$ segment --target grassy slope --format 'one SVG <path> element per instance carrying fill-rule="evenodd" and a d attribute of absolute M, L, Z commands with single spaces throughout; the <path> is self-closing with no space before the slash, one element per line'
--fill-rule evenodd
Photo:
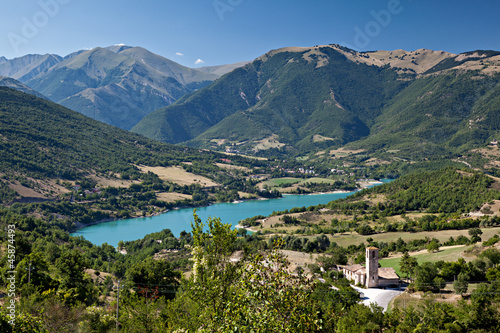
<path fill-rule="evenodd" d="M 412 256 L 416 258 L 418 263 L 420 264 L 424 262 L 434 262 L 442 260 L 445 261 L 456 261 L 460 258 L 464 258 L 467 262 L 475 258 L 471 257 L 466 257 L 465 251 L 471 247 L 463 246 L 457 246 L 444 249 L 437 252 L 431 253 L 420 253 Z M 381 259 L 379 262 L 382 267 L 393 267 L 396 271 L 398 275 L 402 277 L 403 275 L 400 270 L 400 257 L 393 258 Z"/>
<path fill-rule="evenodd" d="M 140 173 L 135 165 L 163 166 L 176 165 L 183 161 L 199 161 L 203 163 L 212 159 L 219 160 L 214 154 L 209 152 L 200 153 L 192 149 L 160 143 L 143 137 L 93 120 L 59 105 L 7 88 L 0 88 L 0 172 L 5 179 L 22 181 L 30 177 L 37 179 L 81 180 L 93 173 L 105 177 L 112 175 L 135 177 Z M 219 170 L 216 166 L 207 169 L 207 173 Z"/>

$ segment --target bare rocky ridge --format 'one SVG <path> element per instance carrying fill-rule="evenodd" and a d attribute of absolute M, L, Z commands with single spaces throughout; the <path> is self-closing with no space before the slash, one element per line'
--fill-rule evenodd
<path fill-rule="evenodd" d="M 318 67 L 320 67 L 328 61 L 328 56 L 320 50 L 323 48 L 330 48 L 342 53 L 350 60 L 354 62 L 382 67 L 388 65 L 394 68 L 408 69 L 417 74 L 422 74 L 430 70 L 443 61 L 449 59 L 453 59 L 458 65 L 452 68 L 456 69 L 475 70 L 480 70 L 485 73 L 500 72 L 500 55 L 493 56 L 491 57 L 480 51 L 476 51 L 459 54 L 459 55 L 443 51 L 437 51 L 426 49 L 420 49 L 412 51 L 408 51 L 400 49 L 389 51 L 383 50 L 368 52 L 359 52 L 345 48 L 337 44 L 332 44 L 310 47 L 287 47 L 273 50 L 256 59 L 264 61 L 277 54 L 284 52 L 303 52 L 306 60 L 312 60 L 311 55 L 319 56 Z"/>

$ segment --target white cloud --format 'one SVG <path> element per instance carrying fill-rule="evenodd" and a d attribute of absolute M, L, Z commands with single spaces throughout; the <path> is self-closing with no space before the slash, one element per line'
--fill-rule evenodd
<path fill-rule="evenodd" d="M 202 59 L 197 59 L 195 62 L 196 66 L 197 65 L 205 63 Z"/>
<path fill-rule="evenodd" d="M 179 56 L 183 56 L 184 54 L 180 52 L 176 52 L 176 55 Z"/>

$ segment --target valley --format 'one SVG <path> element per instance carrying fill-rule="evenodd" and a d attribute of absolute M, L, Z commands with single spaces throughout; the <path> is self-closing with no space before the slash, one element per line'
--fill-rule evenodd
<path fill-rule="evenodd" d="M 284 303 L 294 309 L 290 316 L 300 313 L 325 323 L 311 331 L 333 331 L 362 312 L 365 324 L 387 328 L 405 324 L 400 316 L 410 313 L 420 322 L 435 308 L 448 312 L 447 326 L 467 317 L 469 330 L 493 326 L 498 317 L 500 262 L 500 184 L 498 140 L 500 52 L 478 51 L 455 54 L 430 49 L 359 52 L 334 44 L 320 46 L 272 50 L 251 62 L 195 69 L 179 65 L 142 48 L 119 45 L 80 51 L 65 57 L 32 55 L 0 62 L 0 85 L 0 223 L 3 230 L 15 227 L 16 256 L 9 260 L 9 234 L 2 234 L 0 250 L 5 268 L 9 262 L 18 272 L 19 307 L 42 327 L 57 322 L 66 311 L 85 311 L 86 317 L 72 319 L 72 325 L 92 326 L 91 312 L 96 310 L 98 320 L 105 320 L 104 311 L 116 304 L 117 288 L 121 286 L 127 315 L 120 315 L 122 328 L 133 327 L 125 321 L 148 318 L 154 327 L 197 328 L 229 324 L 228 312 L 242 323 L 251 313 L 234 304 L 259 304 L 258 309 L 272 313 Z M 392 267 L 400 279 L 398 287 L 407 290 L 393 301 L 386 312 L 359 304 L 360 295 L 339 267 L 365 264 L 367 251 L 376 247 L 381 267 Z M 473 318 L 486 310 L 492 320 L 479 323 Z M 117 320 L 109 320 L 101 331 L 111 331 Z M 1 312 L 0 325 L 9 318 Z"/>

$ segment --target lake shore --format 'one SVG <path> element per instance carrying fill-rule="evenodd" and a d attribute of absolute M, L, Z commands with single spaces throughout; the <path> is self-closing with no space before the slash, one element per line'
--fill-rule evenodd
<path fill-rule="evenodd" d="M 152 217 L 161 215 L 168 212 L 172 210 L 184 209 L 189 208 L 195 209 L 200 208 L 205 208 L 218 203 L 228 203 L 237 204 L 249 201 L 270 200 L 277 199 L 281 198 L 266 198 L 260 197 L 258 198 L 243 198 L 230 202 L 220 202 L 210 203 L 206 205 L 192 206 L 180 206 L 169 209 L 149 215 L 143 216 L 133 216 L 122 218 L 109 218 L 101 220 L 91 222 L 86 224 L 75 222 L 76 227 L 68 232 L 71 233 L 75 233 L 82 229 L 99 224 L 103 223 L 119 221 L 121 220 L 138 219 L 146 217 Z M 300 194 L 289 193 L 283 193 L 282 196 L 305 195 L 312 195 L 335 194 L 350 193 L 354 191 L 336 190 L 338 191 L 322 192 L 316 192 Z M 256 231 L 248 230 L 254 232 Z M 135 212 L 136 214 L 139 212 Z"/>
<path fill-rule="evenodd" d="M 105 243 L 116 246 L 120 240 L 126 241 L 140 239 L 148 234 L 166 229 L 170 229 L 176 237 L 183 231 L 190 231 L 193 218 L 193 209 L 197 210 L 198 216 L 203 220 L 213 217 L 220 218 L 224 223 L 228 223 L 234 226 L 244 219 L 259 215 L 268 216 L 277 211 L 285 211 L 295 207 L 312 206 L 323 204 L 346 197 L 359 191 L 359 189 L 353 191 L 333 191 L 329 193 L 301 195 L 286 195 L 278 199 L 268 199 L 264 198 L 254 199 L 244 199 L 239 202 L 215 203 L 196 207 L 183 205 L 182 207 L 178 207 L 146 217 L 137 216 L 132 218 L 122 219 L 109 219 L 92 222 L 79 228 L 70 235 L 75 236 L 81 236 L 97 245 Z M 259 228 L 245 228 L 251 232 L 257 232 Z"/>

